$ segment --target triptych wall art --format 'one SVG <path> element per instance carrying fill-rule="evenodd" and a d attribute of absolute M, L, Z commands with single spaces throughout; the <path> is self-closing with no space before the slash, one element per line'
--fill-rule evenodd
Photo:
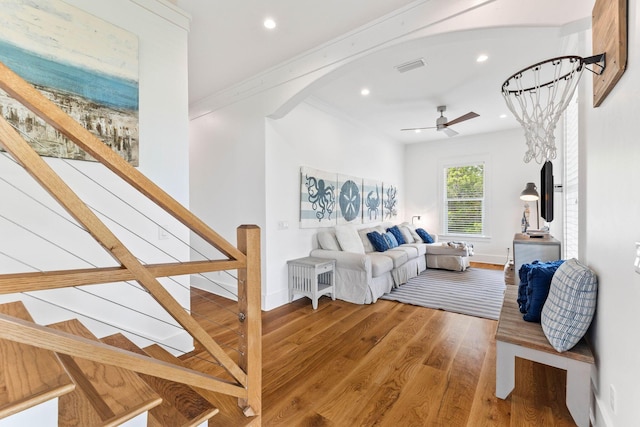
<path fill-rule="evenodd" d="M 398 196 L 397 186 L 379 181 L 328 172 L 306 167 L 301 167 L 301 198 L 300 221 L 301 228 L 311 228 L 328 227 L 344 224 L 355 224 L 375 222 L 395 219 L 398 214 Z"/>

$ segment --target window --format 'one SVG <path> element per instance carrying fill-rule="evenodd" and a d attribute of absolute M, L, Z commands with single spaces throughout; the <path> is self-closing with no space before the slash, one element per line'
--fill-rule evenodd
<path fill-rule="evenodd" d="M 464 165 L 448 166 L 444 168 L 444 213 L 445 217 L 444 226 L 444 234 L 468 235 L 481 236 L 485 234 L 484 226 L 485 204 L 485 171 L 484 162 Z"/>

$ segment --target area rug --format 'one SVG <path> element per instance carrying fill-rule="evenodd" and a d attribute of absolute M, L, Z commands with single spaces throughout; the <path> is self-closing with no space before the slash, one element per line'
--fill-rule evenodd
<path fill-rule="evenodd" d="M 503 271 L 477 268 L 468 268 L 465 272 L 460 272 L 432 269 L 427 269 L 417 277 L 411 279 L 405 284 L 382 296 L 382 299 L 398 301 L 404 303 L 480 317 L 498 320 L 506 287 Z"/>

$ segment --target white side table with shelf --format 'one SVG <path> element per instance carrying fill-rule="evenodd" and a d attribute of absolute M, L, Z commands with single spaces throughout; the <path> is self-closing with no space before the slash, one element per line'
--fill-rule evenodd
<path fill-rule="evenodd" d="M 311 257 L 301 258 L 287 261 L 288 269 L 289 302 L 293 301 L 294 294 L 297 294 L 309 297 L 312 301 L 313 309 L 317 309 L 319 297 L 323 295 L 330 295 L 333 301 L 336 299 L 335 288 L 335 279 L 334 275 L 335 267 L 335 260 Z"/>
<path fill-rule="evenodd" d="M 519 274 L 520 267 L 524 264 L 533 262 L 535 260 L 539 260 L 543 262 L 548 261 L 561 260 L 561 242 L 549 235 L 542 237 L 529 237 L 528 235 L 519 233 L 514 235 L 513 247 L 515 274 L 515 285 L 520 285 Z"/>

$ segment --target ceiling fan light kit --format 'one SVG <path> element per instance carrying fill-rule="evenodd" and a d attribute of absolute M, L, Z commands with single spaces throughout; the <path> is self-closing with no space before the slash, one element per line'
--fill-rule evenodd
<path fill-rule="evenodd" d="M 534 159 L 541 164 L 556 158 L 557 152 L 554 133 L 557 122 L 571 101 L 584 69 L 591 71 L 596 76 L 593 80 L 593 107 L 599 106 L 618 81 L 626 69 L 627 51 L 627 0 L 596 0 L 592 15 L 593 50 L 602 53 L 586 58 L 574 55 L 557 57 L 536 63 L 515 73 L 502 84 L 501 91 L 507 106 L 524 129 L 527 147 L 524 159 L 526 163 Z"/>

